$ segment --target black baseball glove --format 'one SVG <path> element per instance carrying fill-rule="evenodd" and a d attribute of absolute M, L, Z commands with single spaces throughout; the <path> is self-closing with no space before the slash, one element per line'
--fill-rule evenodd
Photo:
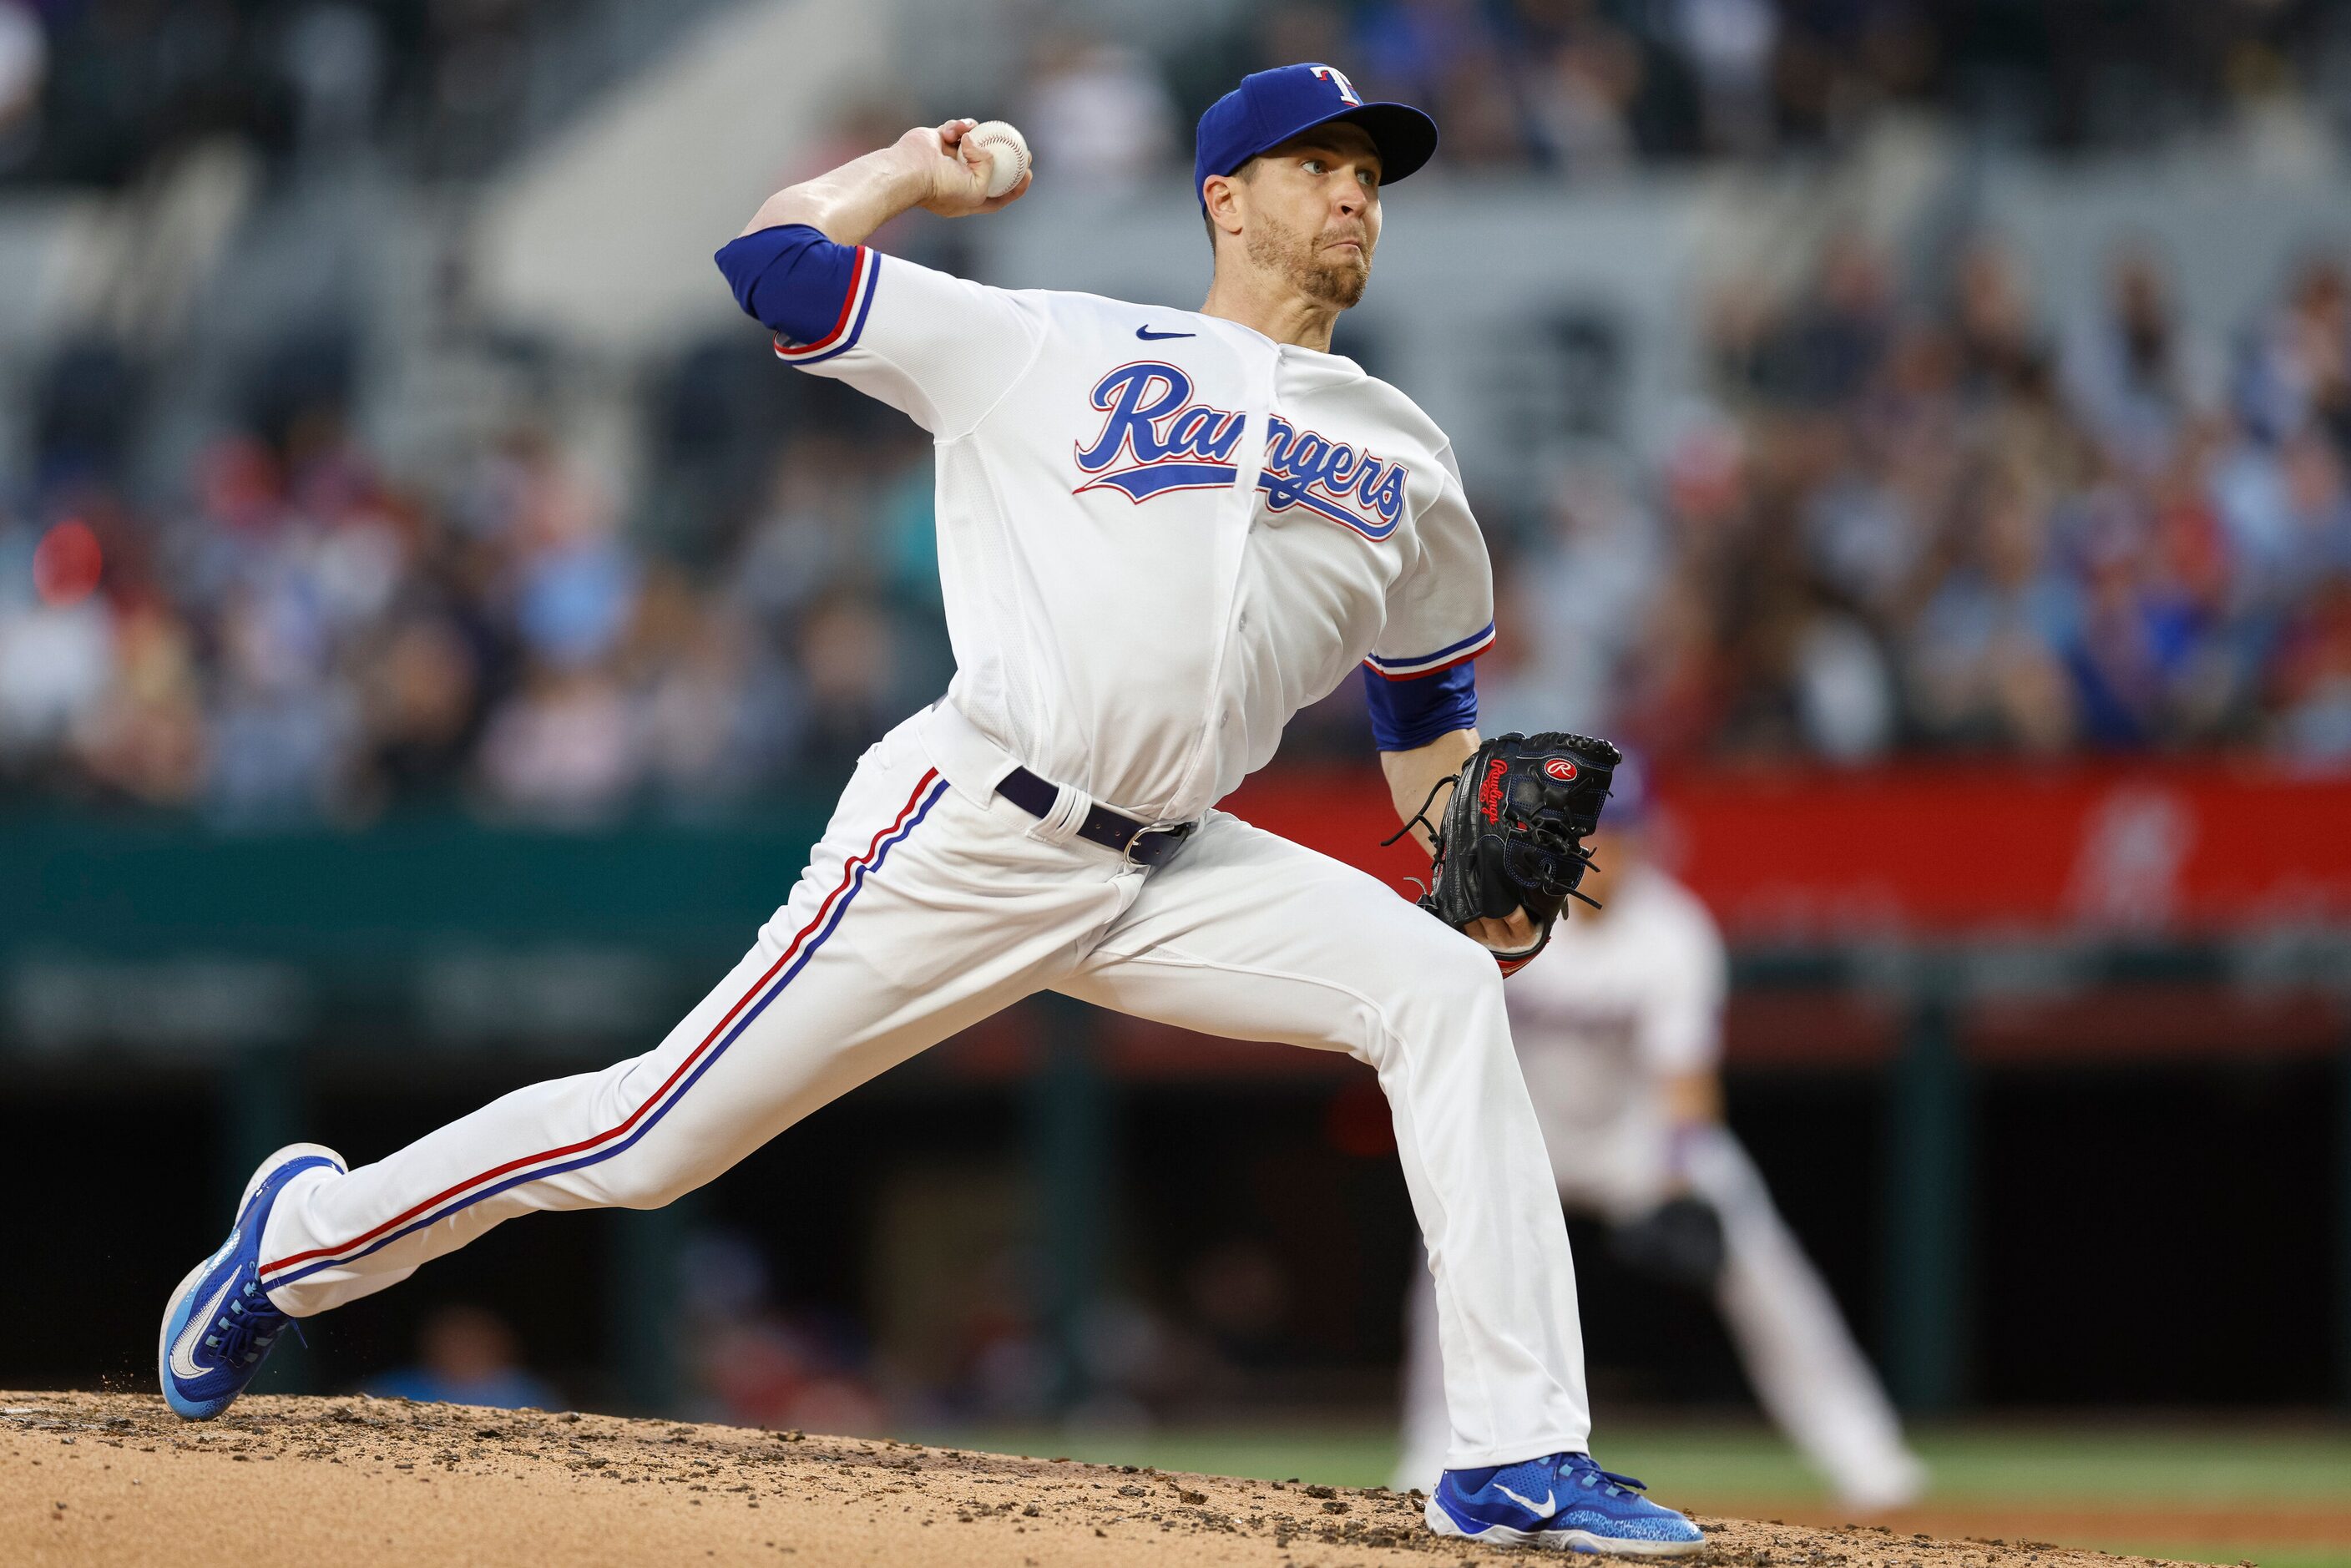
<path fill-rule="evenodd" d="M 1439 823 L 1427 822 L 1427 800 L 1414 820 L 1429 827 L 1434 845 L 1432 882 L 1419 905 L 1458 929 L 1481 918 L 1503 918 L 1520 907 L 1540 928 L 1536 942 L 1521 951 L 1495 955 L 1507 975 L 1539 954 L 1570 896 L 1598 905 L 1578 889 L 1591 855 L 1582 841 L 1594 831 L 1621 753 L 1607 741 L 1559 732 L 1523 736 L 1511 732 L 1483 742 L 1451 781 L 1454 787 Z"/>
<path fill-rule="evenodd" d="M 1725 1262 L 1725 1240 L 1720 1218 L 1714 1207 L 1695 1196 L 1682 1195 L 1669 1198 L 1646 1214 L 1614 1226 L 1611 1237 L 1612 1249 L 1619 1260 L 1635 1271 L 1699 1291 L 1712 1289 Z"/>

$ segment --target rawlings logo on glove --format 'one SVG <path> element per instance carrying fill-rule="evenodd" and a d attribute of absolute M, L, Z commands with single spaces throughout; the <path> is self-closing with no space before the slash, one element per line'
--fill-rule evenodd
<path fill-rule="evenodd" d="M 1541 950 L 1570 896 L 1598 905 L 1578 889 L 1591 856 L 1582 841 L 1595 830 L 1621 753 L 1605 740 L 1559 733 L 1522 736 L 1513 732 L 1483 742 L 1450 781 L 1455 785 L 1440 823 L 1429 823 L 1424 808 L 1413 820 L 1429 828 L 1434 848 L 1432 881 L 1419 905 L 1458 930 L 1480 919 L 1502 919 L 1521 907 L 1540 929 L 1536 942 L 1521 951 L 1495 954 L 1506 975 L 1521 967 Z"/>

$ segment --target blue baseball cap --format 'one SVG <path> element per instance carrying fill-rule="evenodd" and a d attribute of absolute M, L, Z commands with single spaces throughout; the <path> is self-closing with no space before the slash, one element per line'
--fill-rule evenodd
<path fill-rule="evenodd" d="M 1301 63 L 1254 73 L 1208 108 L 1197 124 L 1194 189 L 1205 213 L 1204 181 L 1212 175 L 1232 175 L 1253 158 L 1312 128 L 1339 120 L 1360 124 L 1371 137 L 1382 161 L 1382 185 L 1399 181 L 1425 165 L 1436 149 L 1438 134 L 1434 120 L 1419 109 L 1395 102 L 1364 102 L 1343 72 L 1326 64 Z"/>

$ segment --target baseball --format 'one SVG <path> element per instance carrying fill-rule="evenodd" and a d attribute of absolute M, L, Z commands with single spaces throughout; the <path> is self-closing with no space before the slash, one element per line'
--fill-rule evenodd
<path fill-rule="evenodd" d="M 1015 187 L 1030 168 L 1030 153 L 1022 133 L 1012 124 L 1000 120 L 987 120 L 975 125 L 964 134 L 965 145 L 976 145 L 987 152 L 991 166 L 985 194 L 991 199 L 1005 195 Z"/>

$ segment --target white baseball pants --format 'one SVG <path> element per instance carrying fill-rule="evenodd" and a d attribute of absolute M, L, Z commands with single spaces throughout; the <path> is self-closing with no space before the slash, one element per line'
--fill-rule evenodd
<path fill-rule="evenodd" d="M 1347 1051 L 1377 1071 L 1432 1270 L 1453 1467 L 1494 1465 L 1587 1446 L 1589 1425 L 1572 1257 L 1542 1140 L 1510 1037 L 1493 959 L 1363 873 L 1217 812 L 1170 861 L 1147 873 L 1070 832 L 1077 810 L 1040 821 L 993 792 L 1008 762 L 945 702 L 897 727 L 863 758 L 800 882 L 742 961 L 654 1050 L 604 1070 L 517 1090 L 371 1166 L 296 1176 L 276 1205 L 264 1235 L 262 1280 L 274 1303 L 302 1317 L 381 1290 L 510 1218 L 538 1209 L 659 1207 L 711 1179 L 820 1106 L 1025 995 L 1046 989 L 1205 1032 Z"/>
<path fill-rule="evenodd" d="M 1882 1510 L 1912 1501 L 1926 1486 L 1927 1471 L 1903 1441 L 1899 1422 L 1872 1368 L 1852 1338 L 1831 1294 L 1774 1207 L 1759 1171 L 1729 1129 L 1717 1128 L 1692 1147 L 1686 1173 L 1691 1190 L 1715 1207 L 1723 1225 L 1725 1260 L 1715 1300 L 1764 1410 L 1827 1479 L 1839 1501 L 1862 1511 Z M 1439 1326 L 1426 1288 L 1416 1286 L 1408 1306 L 1403 1448 L 1395 1484 L 1428 1488 L 1446 1464 L 1447 1381 L 1439 1369 Z M 1603 1210 L 1600 1192 L 1586 1194 L 1565 1194 L 1580 1208 Z"/>

